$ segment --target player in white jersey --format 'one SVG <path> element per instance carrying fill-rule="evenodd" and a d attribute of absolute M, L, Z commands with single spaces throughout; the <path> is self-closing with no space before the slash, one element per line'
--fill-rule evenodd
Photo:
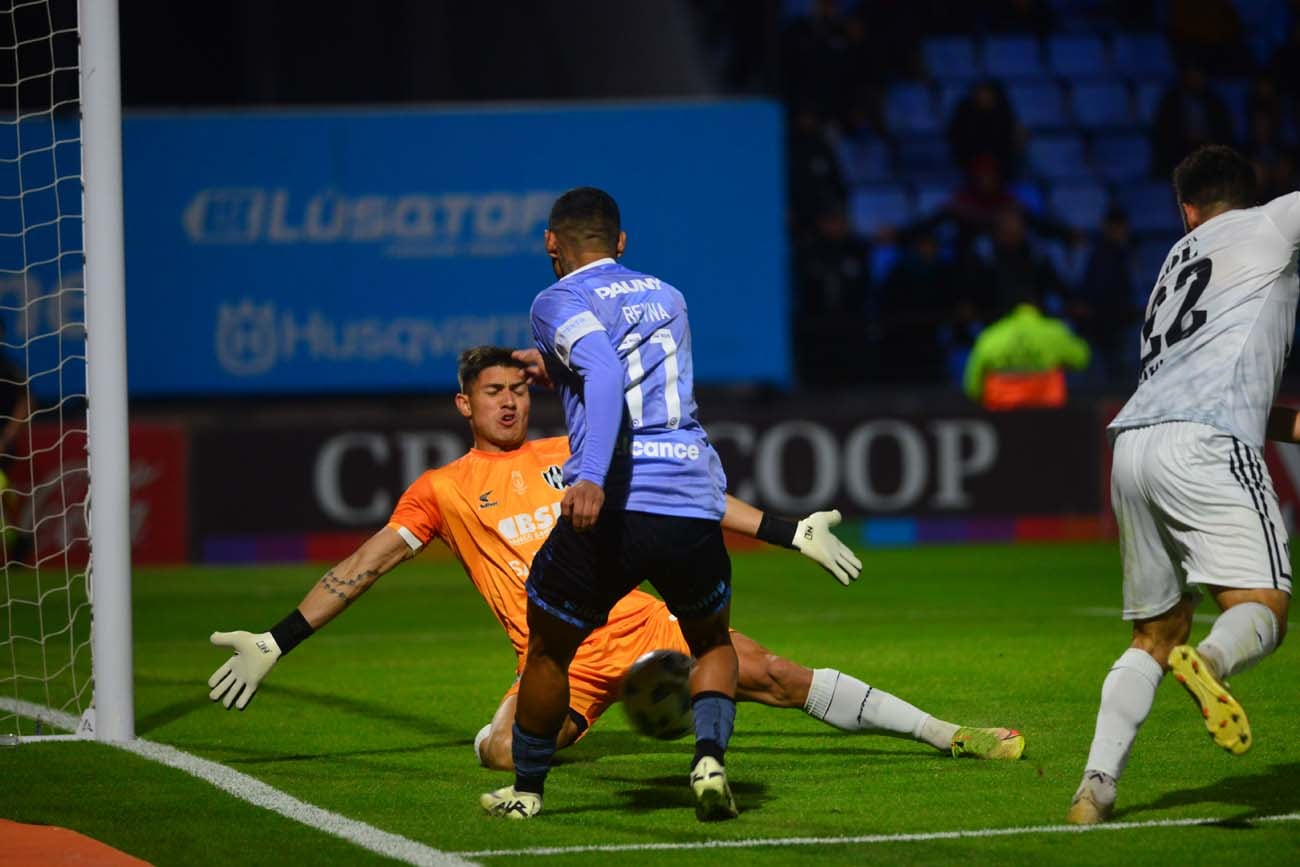
<path fill-rule="evenodd" d="M 1124 618 L 1133 622 L 1133 641 L 1104 679 L 1095 733 L 1083 778 L 1066 818 L 1075 824 L 1104 822 L 1114 806 L 1117 782 L 1164 673 L 1170 670 L 1194 698 L 1215 743 L 1234 754 L 1244 753 L 1253 743 L 1246 714 L 1223 682 L 1276 650 L 1285 633 L 1292 580 L 1287 534 L 1262 451 L 1266 437 L 1297 442 L 1297 412 L 1273 405 L 1293 335 L 1298 293 L 1296 254 L 1300 243 L 1300 191 L 1256 207 L 1254 167 L 1229 147 L 1206 146 L 1189 155 L 1174 172 L 1174 187 L 1188 233 L 1172 248 L 1153 288 L 1141 337 L 1139 387 L 1108 429 L 1113 441 L 1112 502 L 1119 530 L 1124 576 Z M 1208 636 L 1195 647 L 1185 645 L 1202 587 L 1222 609 Z"/>

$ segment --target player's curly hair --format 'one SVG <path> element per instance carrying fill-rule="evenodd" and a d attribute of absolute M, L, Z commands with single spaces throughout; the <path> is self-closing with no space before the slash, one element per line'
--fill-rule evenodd
<path fill-rule="evenodd" d="M 548 229 L 580 249 L 588 250 L 593 249 L 612 253 L 616 250 L 621 229 L 621 217 L 617 203 L 608 193 L 593 187 L 578 187 L 563 193 L 553 204 L 549 217 Z"/>
<path fill-rule="evenodd" d="M 1220 145 L 1205 145 L 1192 152 L 1174 169 L 1173 184 L 1179 202 L 1200 207 L 1223 204 L 1233 208 L 1249 208 L 1258 204 L 1258 188 L 1256 172 L 1251 162 L 1231 147 Z"/>
<path fill-rule="evenodd" d="M 488 345 L 481 345 L 464 350 L 458 357 L 458 380 L 461 392 L 466 393 L 469 386 L 473 385 L 484 370 L 493 367 L 510 367 L 522 370 L 527 366 L 512 356 L 512 349 Z"/>

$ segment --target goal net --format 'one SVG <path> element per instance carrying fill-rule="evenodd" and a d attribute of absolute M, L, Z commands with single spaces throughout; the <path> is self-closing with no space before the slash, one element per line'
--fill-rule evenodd
<path fill-rule="evenodd" d="M 80 100 L 78 10 L 76 0 L 0 0 L 0 562 L 0 739 L 53 734 L 78 726 L 93 702 L 92 686 L 86 347 L 83 228 L 82 104 Z"/>

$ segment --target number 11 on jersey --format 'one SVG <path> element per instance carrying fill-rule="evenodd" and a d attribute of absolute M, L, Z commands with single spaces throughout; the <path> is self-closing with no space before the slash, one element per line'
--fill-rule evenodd
<path fill-rule="evenodd" d="M 680 423 L 681 411 L 681 402 L 679 390 L 679 367 L 677 357 L 677 343 L 668 329 L 659 329 L 651 334 L 644 344 L 640 334 L 633 332 L 626 335 L 619 347 L 620 352 L 626 352 L 626 366 L 629 382 L 625 392 L 625 398 L 634 430 L 645 426 L 643 381 L 646 377 L 646 367 L 642 355 L 643 345 L 649 344 L 661 347 L 664 354 L 661 364 L 664 372 L 663 396 L 666 414 L 662 423 L 670 429 L 676 429 Z M 651 412 L 650 424 L 659 423 Z M 653 395 L 653 387 L 649 386 L 649 393 Z"/>

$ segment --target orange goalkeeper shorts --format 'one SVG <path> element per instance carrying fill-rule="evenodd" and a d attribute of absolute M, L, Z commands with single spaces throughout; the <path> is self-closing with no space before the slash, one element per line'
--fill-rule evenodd
<path fill-rule="evenodd" d="M 664 604 L 657 601 L 645 608 L 645 617 L 634 622 L 614 621 L 592 634 L 579 648 L 569 668 L 570 708 L 591 725 L 619 698 L 620 685 L 625 672 L 642 654 L 661 649 L 674 650 L 690 656 L 690 651 L 676 619 Z M 502 700 L 517 694 L 520 684 L 517 678 Z"/>

